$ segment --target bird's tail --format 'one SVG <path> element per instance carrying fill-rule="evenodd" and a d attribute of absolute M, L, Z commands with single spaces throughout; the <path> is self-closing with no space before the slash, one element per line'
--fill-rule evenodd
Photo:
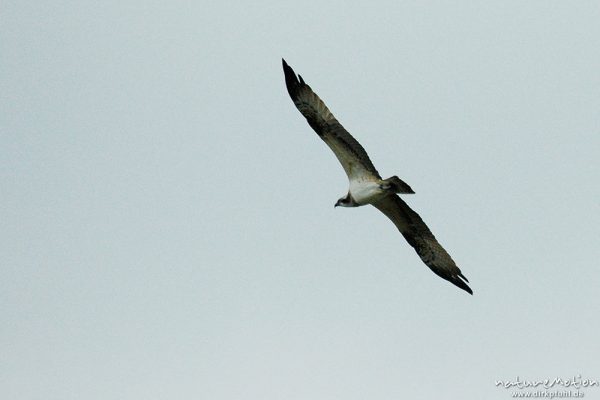
<path fill-rule="evenodd" d="M 381 188 L 385 190 L 389 190 L 389 191 L 394 193 L 409 194 L 413 194 L 415 193 L 409 185 L 396 176 L 393 176 L 389 178 L 382 181 Z"/>

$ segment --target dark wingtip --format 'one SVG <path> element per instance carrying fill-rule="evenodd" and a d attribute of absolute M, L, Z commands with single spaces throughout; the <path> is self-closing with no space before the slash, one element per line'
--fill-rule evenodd
<path fill-rule="evenodd" d="M 473 295 L 473 291 L 469 286 L 465 285 L 466 287 L 467 288 L 463 289 L 471 295 Z"/>
<path fill-rule="evenodd" d="M 435 274 L 451 283 L 461 289 L 472 295 L 473 295 L 473 290 L 464 282 L 466 281 L 468 282 L 467 278 L 465 277 L 459 272 L 455 275 L 451 275 L 443 273 L 436 269 L 429 267 Z"/>
<path fill-rule="evenodd" d="M 282 57 L 282 64 L 284 72 L 285 79 L 286 85 L 288 92 L 293 100 L 296 96 L 296 94 L 299 87 L 304 84 L 304 83 L 301 77 L 299 81 L 293 69 L 288 65 L 286 61 Z"/>
<path fill-rule="evenodd" d="M 450 281 L 458 287 L 464 290 L 468 293 L 472 295 L 473 295 L 473 292 L 471 288 L 464 282 L 460 279 L 458 278 L 456 278 Z M 463 277 L 461 273 L 461 278 L 462 276 L 465 280 L 467 279 Z"/>

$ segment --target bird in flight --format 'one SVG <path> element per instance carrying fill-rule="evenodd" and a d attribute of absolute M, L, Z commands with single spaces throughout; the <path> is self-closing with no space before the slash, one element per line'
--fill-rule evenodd
<path fill-rule="evenodd" d="M 343 167 L 349 179 L 349 192 L 335 203 L 335 207 L 357 207 L 370 204 L 387 216 L 395 225 L 406 240 L 415 250 L 421 259 L 434 273 L 469 293 L 474 294 L 467 284 L 468 280 L 462 273 L 451 257 L 439 243 L 419 215 L 408 206 L 397 194 L 410 194 L 414 193 L 410 186 L 396 176 L 386 179 L 382 179 L 362 146 L 338 121 L 319 97 L 289 65 L 282 59 L 287 90 L 296 107 L 321 139 L 329 146 Z"/>

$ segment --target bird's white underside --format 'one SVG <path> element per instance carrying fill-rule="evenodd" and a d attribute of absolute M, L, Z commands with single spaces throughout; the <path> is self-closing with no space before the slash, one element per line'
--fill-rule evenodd
<path fill-rule="evenodd" d="M 349 191 L 354 201 L 360 205 L 370 204 L 380 199 L 388 193 L 381 188 L 379 182 L 373 180 L 365 179 L 351 179 L 350 184 Z"/>

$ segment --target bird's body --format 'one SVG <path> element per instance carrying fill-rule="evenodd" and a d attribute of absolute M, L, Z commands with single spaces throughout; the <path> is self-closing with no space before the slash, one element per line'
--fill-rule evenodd
<path fill-rule="evenodd" d="M 349 181 L 349 193 L 357 206 L 371 204 L 375 202 L 388 194 L 388 191 L 382 188 L 381 180 L 358 179 L 354 179 Z"/>
<path fill-rule="evenodd" d="M 410 245 L 414 248 L 421 259 L 433 272 L 471 294 L 473 290 L 464 282 L 468 282 L 450 256 L 438 242 L 422 219 L 396 193 L 410 194 L 414 192 L 409 185 L 396 176 L 386 179 L 382 179 L 362 146 L 337 120 L 322 101 L 303 80 L 301 76 L 297 75 L 282 59 L 287 90 L 295 105 L 322 140 L 329 146 L 340 162 L 349 179 L 349 190 L 346 196 L 339 199 L 334 206 L 355 207 L 371 204 L 379 210 L 393 222 Z"/>

